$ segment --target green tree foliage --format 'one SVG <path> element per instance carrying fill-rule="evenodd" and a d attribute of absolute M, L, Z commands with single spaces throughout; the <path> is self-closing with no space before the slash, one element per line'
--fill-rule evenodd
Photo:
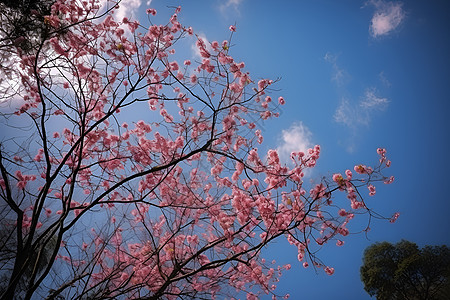
<path fill-rule="evenodd" d="M 365 290 L 372 296 L 376 296 L 378 300 L 388 299 L 411 300 L 433 300 L 450 299 L 450 250 L 446 245 L 438 246 L 426 246 L 421 249 L 414 243 L 403 240 L 394 245 L 387 242 L 377 243 L 367 248 L 364 253 L 363 264 L 360 270 L 362 280 L 365 286 Z"/>

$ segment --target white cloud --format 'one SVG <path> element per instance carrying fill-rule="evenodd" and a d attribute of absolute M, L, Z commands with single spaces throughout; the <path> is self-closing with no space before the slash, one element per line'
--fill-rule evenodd
<path fill-rule="evenodd" d="M 122 0 L 119 4 L 119 8 L 114 10 L 114 18 L 116 22 L 122 22 L 123 18 L 126 17 L 129 19 L 138 19 L 138 10 L 142 4 L 142 0 Z M 103 13 L 106 9 L 111 8 L 111 3 L 107 0 L 100 0 L 100 8 L 99 12 Z M 152 0 L 148 0 L 146 3 L 147 8 L 151 4 Z M 127 31 L 129 31 L 128 26 L 121 26 Z M 97 20 L 97 22 L 101 22 L 101 20 Z"/>
<path fill-rule="evenodd" d="M 124 17 L 126 17 L 130 19 L 133 18 L 137 18 L 137 14 L 138 10 L 141 5 L 141 0 L 122 0 L 119 5 L 119 9 L 115 11 L 115 18 L 118 22 L 122 21 Z"/>
<path fill-rule="evenodd" d="M 370 28 L 370 32 L 372 36 L 376 38 L 382 36 L 387 35 L 398 27 L 401 23 L 405 17 L 405 13 L 402 8 L 402 2 L 388 2 L 381 0 L 373 0 L 368 3 L 375 6 L 375 11 L 373 16 L 371 20 Z"/>
<path fill-rule="evenodd" d="M 343 98 L 339 106 L 336 110 L 334 116 L 334 120 L 338 123 L 344 124 L 348 127 L 352 127 L 355 122 L 355 116 L 356 116 L 355 112 L 355 108 L 351 106 L 349 100 L 345 98 Z"/>
<path fill-rule="evenodd" d="M 364 97 L 360 103 L 361 108 L 368 111 L 376 109 L 377 110 L 384 110 L 386 106 L 387 106 L 389 102 L 387 98 L 382 98 L 378 97 L 375 95 L 375 91 L 372 89 L 367 89 Z"/>
<path fill-rule="evenodd" d="M 21 81 L 20 77 L 20 73 L 22 73 L 22 69 L 19 64 L 20 58 L 14 54 L 8 53 L 8 55 L 0 55 L 0 65 L 3 67 L 0 67 L 0 103 L 5 102 L 9 102 L 14 101 L 23 97 L 22 93 L 24 88 Z"/>
<path fill-rule="evenodd" d="M 297 122 L 293 124 L 287 129 L 281 131 L 280 144 L 277 149 L 281 162 L 286 163 L 290 163 L 291 161 L 290 156 L 292 152 L 297 152 L 301 151 L 306 152 L 309 148 L 313 147 L 312 140 L 312 134 L 310 130 L 301 122 Z"/>
<path fill-rule="evenodd" d="M 324 57 L 324 60 L 331 64 L 331 65 L 333 69 L 332 81 L 336 82 L 337 86 L 341 86 L 345 83 L 349 76 L 348 75 L 345 71 L 344 69 L 340 68 L 340 67 L 337 63 L 337 61 L 338 55 L 327 52 Z"/>
<path fill-rule="evenodd" d="M 372 114 L 376 111 L 380 111 L 385 110 L 389 103 L 389 100 L 386 98 L 378 97 L 374 88 L 370 88 L 365 90 L 364 96 L 360 100 L 358 104 L 352 103 L 347 99 L 343 98 L 340 104 L 336 110 L 334 116 L 334 120 L 338 123 L 340 123 L 352 129 L 355 129 L 363 125 L 367 126 L 370 125 Z"/>
<path fill-rule="evenodd" d="M 229 9 L 233 9 L 235 13 L 240 14 L 239 5 L 244 1 L 242 0 L 228 0 L 223 2 L 225 2 L 226 3 L 222 3 L 219 7 L 220 11 L 227 16 L 228 16 L 228 11 Z"/>
<path fill-rule="evenodd" d="M 390 81 L 387 78 L 384 73 L 384 71 L 383 71 L 379 73 L 379 78 L 382 84 L 383 83 L 386 87 L 390 87 L 391 85 Z"/>
<path fill-rule="evenodd" d="M 389 102 L 387 98 L 383 98 L 376 95 L 376 90 L 373 88 L 367 88 L 365 91 L 359 102 L 357 103 L 349 101 L 347 98 L 343 97 L 333 116 L 335 122 L 340 123 L 350 128 L 354 129 L 361 125 L 369 125 L 373 111 L 379 110 L 383 110 L 387 107 Z M 337 61 L 338 55 L 327 52 L 324 57 L 324 60 L 328 62 L 332 65 L 333 70 L 331 78 L 340 87 L 345 89 L 345 83 L 349 80 L 350 76 L 347 72 L 338 65 Z M 385 78 L 383 71 L 379 75 L 380 80 L 386 85 L 390 85 L 389 81 Z"/>

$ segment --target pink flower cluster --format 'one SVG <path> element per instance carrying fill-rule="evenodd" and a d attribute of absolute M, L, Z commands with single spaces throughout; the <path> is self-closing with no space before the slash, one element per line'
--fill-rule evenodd
<path fill-rule="evenodd" d="M 24 190 L 28 182 L 36 180 L 36 176 L 34 175 L 25 175 L 19 170 L 18 169 L 15 173 L 16 181 L 17 179 L 17 184 L 16 184 L 19 189 Z M 3 184 L 4 186 L 4 183 Z"/>

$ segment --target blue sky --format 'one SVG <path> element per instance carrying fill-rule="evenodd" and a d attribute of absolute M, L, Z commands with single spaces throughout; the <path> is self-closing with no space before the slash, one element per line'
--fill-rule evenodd
<path fill-rule="evenodd" d="M 364 249 L 375 242 L 387 240 L 394 243 L 405 238 L 421 245 L 450 244 L 449 222 L 450 200 L 446 188 L 450 160 L 447 153 L 449 148 L 450 76 L 450 3 L 444 0 L 422 1 L 305 1 L 267 1 L 245 0 L 211 1 L 154 1 L 124 0 L 123 14 L 139 16 L 148 4 L 159 11 L 155 23 L 164 22 L 173 10 L 166 7 L 182 5 L 182 9 L 179 19 L 207 39 L 221 41 L 229 36 L 228 26 L 236 23 L 237 31 L 233 38 L 232 55 L 238 60 L 245 61 L 247 70 L 255 77 L 282 78 L 277 87 L 288 103 L 280 111 L 281 117 L 262 125 L 265 140 L 263 150 L 277 148 L 284 153 L 320 143 L 322 151 L 318 165 L 310 175 L 311 180 L 343 171 L 359 163 L 376 163 L 376 147 L 385 147 L 393 163 L 389 174 L 396 177 L 395 183 L 389 186 L 378 186 L 376 197 L 370 199 L 370 207 L 387 216 L 398 210 L 402 215 L 395 225 L 385 221 L 373 221 L 368 235 L 351 235 L 342 247 L 328 245 L 319 253 L 322 260 L 336 270 L 332 277 L 302 267 L 296 260 L 296 249 L 281 240 L 267 249 L 266 256 L 277 260 L 279 264 L 292 263 L 292 269 L 284 273 L 277 289 L 278 294 L 290 293 L 292 299 L 369 299 L 358 276 Z M 192 59 L 196 55 L 187 47 L 176 52 Z M 364 220 L 353 223 L 354 232 L 363 229 L 366 224 Z"/>

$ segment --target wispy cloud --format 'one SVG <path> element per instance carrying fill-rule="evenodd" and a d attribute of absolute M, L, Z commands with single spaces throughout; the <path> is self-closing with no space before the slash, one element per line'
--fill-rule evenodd
<path fill-rule="evenodd" d="M 240 14 L 240 7 L 241 3 L 245 0 L 228 0 L 226 1 L 222 1 L 225 3 L 220 4 L 219 8 L 222 14 L 224 14 L 227 16 L 230 9 L 234 11 L 234 13 Z"/>
<path fill-rule="evenodd" d="M 405 18 L 405 13 L 401 6 L 404 5 L 400 2 L 389 2 L 382 0 L 372 0 L 367 3 L 375 7 L 374 16 L 373 14 L 370 25 L 370 33 L 372 37 L 376 38 L 387 35 L 397 28 Z"/>
<path fill-rule="evenodd" d="M 297 152 L 301 151 L 305 152 L 313 146 L 312 139 L 312 134 L 308 127 L 301 122 L 296 122 L 291 125 L 288 129 L 282 130 L 280 139 L 280 143 L 277 149 L 281 162 L 289 164 L 291 161 L 290 156 L 292 152 Z"/>
<path fill-rule="evenodd" d="M 339 142 L 344 144 L 347 151 L 351 153 L 355 151 L 358 141 L 358 137 L 362 132 L 362 128 L 370 126 L 373 116 L 376 112 L 385 110 L 389 106 L 389 101 L 387 98 L 379 97 L 375 89 L 369 87 L 359 101 L 352 101 L 347 98 L 343 98 L 337 108 L 333 117 L 334 121 L 344 126 L 348 129 L 348 133 L 345 135 L 344 140 L 340 140 Z"/>
<path fill-rule="evenodd" d="M 350 102 L 347 98 L 343 98 L 340 104 L 336 110 L 334 116 L 334 120 L 338 123 L 340 123 L 347 126 L 348 127 L 353 127 L 355 123 L 360 123 L 360 121 L 357 117 L 358 115 L 356 112 L 356 108 L 350 104 Z"/>
<path fill-rule="evenodd" d="M 387 98 L 382 98 L 375 95 L 375 90 L 373 89 L 367 89 L 363 98 L 360 103 L 360 107 L 364 110 L 368 111 L 375 110 L 384 110 L 387 106 L 389 102 Z"/>
<path fill-rule="evenodd" d="M 376 111 L 381 111 L 386 109 L 390 101 L 386 98 L 380 97 L 376 95 L 376 90 L 372 88 L 368 88 L 365 92 L 358 103 L 354 103 L 346 98 L 342 99 L 340 104 L 336 110 L 334 116 L 334 120 L 338 123 L 340 123 L 351 129 L 355 129 L 360 127 L 362 125 L 368 126 L 370 123 L 372 118 L 372 114 Z"/>
<path fill-rule="evenodd" d="M 349 76 L 348 75 L 345 71 L 345 70 L 340 67 L 337 62 L 338 56 L 338 55 L 327 52 L 324 57 L 324 60 L 331 64 L 332 68 L 333 68 L 333 72 L 331 80 L 335 82 L 338 86 L 342 86 L 345 83 Z"/>
<path fill-rule="evenodd" d="M 346 125 L 348 127 L 353 127 L 356 125 L 369 125 L 372 111 L 383 110 L 387 107 L 389 102 L 388 99 L 377 96 L 377 92 L 375 88 L 371 87 L 366 89 L 363 96 L 361 96 L 359 102 L 355 103 L 350 102 L 347 97 L 343 97 L 339 105 L 334 114 L 334 120 L 339 123 Z M 333 69 L 331 80 L 336 82 L 338 86 L 346 90 L 345 85 L 350 77 L 350 76 L 344 69 L 340 67 L 337 61 L 338 55 L 327 52 L 324 57 L 324 60 L 330 63 Z M 385 78 L 383 71 L 378 75 L 381 82 L 385 85 L 389 86 L 390 82 Z"/>
<path fill-rule="evenodd" d="M 372 85 L 364 90 L 363 94 L 358 98 L 352 96 L 352 92 L 348 90 L 347 85 L 352 77 L 346 70 L 339 65 L 338 60 L 338 55 L 327 52 L 323 59 L 332 65 L 331 80 L 336 83 L 341 99 L 333 115 L 333 121 L 345 127 L 347 132 L 344 136 L 345 141 L 338 140 L 340 143 L 344 142 L 348 152 L 352 152 L 356 149 L 357 139 L 362 132 L 369 127 L 374 116 L 377 112 L 385 110 L 389 104 L 388 98 L 379 96 L 378 90 Z M 385 88 L 391 85 L 382 71 L 378 76 L 380 81 Z"/>
<path fill-rule="evenodd" d="M 378 76 L 379 78 L 379 79 L 383 85 L 387 87 L 391 87 L 391 83 L 388 79 L 384 73 L 384 71 L 380 72 Z"/>

